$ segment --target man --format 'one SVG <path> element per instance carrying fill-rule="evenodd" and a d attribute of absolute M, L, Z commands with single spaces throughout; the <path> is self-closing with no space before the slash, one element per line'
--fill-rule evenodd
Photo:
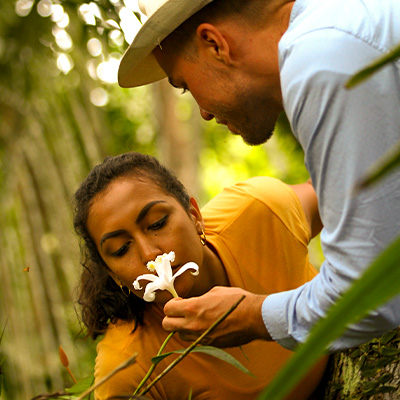
<path fill-rule="evenodd" d="M 131 87 L 149 83 L 167 77 L 173 86 L 190 91 L 200 107 L 201 116 L 207 120 L 215 119 L 243 138 L 246 143 L 256 145 L 265 142 L 271 135 L 279 113 L 285 110 L 295 136 L 305 151 L 305 162 L 318 196 L 321 218 L 324 225 L 321 238 L 325 259 L 318 276 L 300 288 L 267 296 L 248 293 L 235 288 L 215 288 L 199 298 L 171 300 L 166 306 L 163 325 L 166 330 L 179 332 L 184 339 L 193 340 L 244 293 L 246 297 L 237 310 L 212 334 L 212 344 L 219 346 L 239 345 L 254 339 L 275 340 L 290 350 L 305 340 L 312 327 L 380 252 L 400 233 L 400 172 L 393 173 L 373 188 L 354 195 L 352 189 L 361 176 L 400 139 L 400 63 L 389 64 L 366 82 L 351 90 L 345 90 L 345 84 L 351 76 L 400 42 L 400 2 L 396 0 L 247 0 L 142 0 L 142 9 L 149 18 L 141 29 L 122 60 L 119 72 L 120 86 Z M 331 345 L 332 351 L 358 345 L 400 325 L 400 297 L 397 297 L 362 321 L 349 327 L 343 336 Z"/>

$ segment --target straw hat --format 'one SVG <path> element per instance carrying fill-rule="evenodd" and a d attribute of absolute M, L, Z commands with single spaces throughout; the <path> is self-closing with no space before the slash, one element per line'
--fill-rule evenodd
<path fill-rule="evenodd" d="M 198 11 L 213 0 L 139 0 L 139 5 L 140 9 L 148 18 L 140 29 L 129 47 L 123 56 L 118 71 L 118 81 L 120 86 L 125 88 L 143 85 L 160 80 L 166 76 L 164 72 L 158 64 L 152 52 L 160 42 L 176 29 L 180 25 Z"/>

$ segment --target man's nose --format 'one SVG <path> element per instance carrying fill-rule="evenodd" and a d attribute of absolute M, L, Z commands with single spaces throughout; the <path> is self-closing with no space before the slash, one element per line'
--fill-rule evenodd
<path fill-rule="evenodd" d="M 201 116 L 204 120 L 208 121 L 212 120 L 214 117 L 214 115 L 208 112 L 201 108 L 200 109 L 199 107 Z"/>

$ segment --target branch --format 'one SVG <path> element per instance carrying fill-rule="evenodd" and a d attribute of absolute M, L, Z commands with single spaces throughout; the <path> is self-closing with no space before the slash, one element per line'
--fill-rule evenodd
<path fill-rule="evenodd" d="M 137 356 L 136 352 L 134 355 L 122 363 L 107 375 L 97 382 L 84 392 L 76 399 L 79 400 L 83 400 L 86 396 L 92 392 L 98 387 L 103 384 L 118 372 L 124 369 L 125 369 L 134 363 Z"/>
<path fill-rule="evenodd" d="M 198 338 L 173 362 L 159 375 L 141 392 L 139 394 L 140 396 L 146 394 L 156 382 L 157 382 L 165 375 L 174 367 L 196 347 L 200 342 L 202 340 L 217 327 L 220 323 L 224 321 L 229 314 L 232 313 L 243 300 L 246 297 L 243 295 L 232 307 L 217 320 Z"/>

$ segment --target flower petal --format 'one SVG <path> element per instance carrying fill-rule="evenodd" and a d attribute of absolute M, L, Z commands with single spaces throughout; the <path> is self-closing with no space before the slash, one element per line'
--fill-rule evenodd
<path fill-rule="evenodd" d="M 185 264 L 175 273 L 174 277 L 173 275 L 173 280 L 175 280 L 175 278 L 179 276 L 189 269 L 193 269 L 195 271 L 190 273 L 195 276 L 199 274 L 199 268 L 197 264 L 193 262 L 189 262 Z"/>
<path fill-rule="evenodd" d="M 145 301 L 150 302 L 154 301 L 156 294 L 155 296 L 155 291 L 158 290 L 163 290 L 166 288 L 161 288 L 160 286 L 164 286 L 159 278 L 158 277 L 159 280 L 147 284 L 143 298 Z"/>
<path fill-rule="evenodd" d="M 173 251 L 169 252 L 167 255 L 166 253 L 166 257 L 170 262 L 174 262 L 175 258 L 175 253 Z"/>
<path fill-rule="evenodd" d="M 141 290 L 142 288 L 139 283 L 138 280 L 136 280 L 133 282 L 133 286 L 135 290 Z"/>
<path fill-rule="evenodd" d="M 156 296 L 154 290 L 153 292 L 145 293 L 143 297 L 143 298 L 146 302 L 150 302 L 154 301 Z"/>
<path fill-rule="evenodd" d="M 172 270 L 171 263 L 167 256 L 166 258 L 165 256 L 162 261 L 158 268 L 156 268 L 158 275 L 158 276 L 162 277 L 169 282 L 171 281 L 173 275 Z"/>
<path fill-rule="evenodd" d="M 134 289 L 137 290 L 141 290 L 142 288 L 140 285 L 139 280 L 140 280 L 144 279 L 149 281 L 153 281 L 153 282 L 160 278 L 157 277 L 157 276 L 150 274 L 145 274 L 138 276 L 136 280 L 133 283 Z"/>
<path fill-rule="evenodd" d="M 174 279 L 188 270 L 194 270 L 191 275 L 198 275 L 199 271 L 198 265 L 192 262 L 184 264 L 173 276 L 171 264 L 175 259 L 175 253 L 172 251 L 156 257 L 155 261 L 151 261 L 147 263 L 147 268 L 151 271 L 155 270 L 158 276 L 151 274 L 145 274 L 138 276 L 136 280 L 133 283 L 134 288 L 138 290 L 142 289 L 139 281 L 143 279 L 150 281 L 146 286 L 143 298 L 144 300 L 149 302 L 154 301 L 156 295 L 153 293 L 157 290 L 166 290 L 170 292 L 173 297 L 178 297 L 174 287 Z"/>

